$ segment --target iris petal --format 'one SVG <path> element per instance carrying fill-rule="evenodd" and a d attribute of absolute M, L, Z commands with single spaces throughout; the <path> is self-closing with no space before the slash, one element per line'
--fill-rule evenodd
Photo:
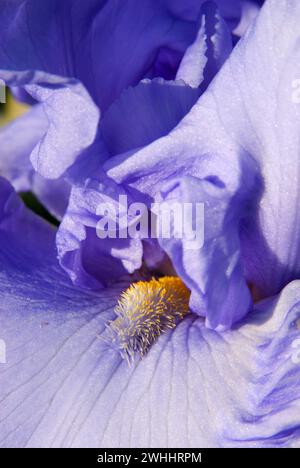
<path fill-rule="evenodd" d="M 0 447 L 194 447 L 211 446 L 216 447 L 241 446 L 260 447 L 297 446 L 300 442 L 299 398 L 300 394 L 299 338 L 300 296 L 300 282 L 294 282 L 284 289 L 280 296 L 257 304 L 252 314 L 242 325 L 222 334 L 206 328 L 203 319 L 192 315 L 183 320 L 175 329 L 162 335 L 153 346 L 146 357 L 131 368 L 102 338 L 106 322 L 115 317 L 113 310 L 121 291 L 128 287 L 124 282 L 96 293 L 84 292 L 72 285 L 57 264 L 54 246 L 54 230 L 24 207 L 8 183 L 0 179 L 0 234 L 1 344 L 6 343 L 6 364 L 0 364 L 0 395 L 1 405 L 0 428 Z"/>
<path fill-rule="evenodd" d="M 251 307 L 251 297 L 247 286 L 243 278 L 238 225 L 237 219 L 245 203 L 244 194 L 240 191 L 238 207 L 230 204 L 231 195 L 224 186 L 210 180 L 202 180 L 192 177 L 185 177 L 166 183 L 161 190 L 163 204 L 171 208 L 173 203 L 180 201 L 180 203 L 193 206 L 195 232 L 204 229 L 204 245 L 196 241 L 192 246 L 188 237 L 176 238 L 175 234 L 171 229 L 170 238 L 160 238 L 159 242 L 162 248 L 172 260 L 177 272 L 192 292 L 190 304 L 191 309 L 197 314 L 205 316 L 207 326 L 221 330 L 231 327 L 234 322 L 241 320 Z M 204 206 L 204 221 L 196 211 L 196 205 L 200 201 Z M 245 192 L 247 195 L 247 185 L 245 185 Z M 175 222 L 172 228 L 176 228 Z"/>
<path fill-rule="evenodd" d="M 162 79 L 142 80 L 137 86 L 126 89 L 118 100 L 116 100 L 106 113 L 101 123 L 101 134 L 111 156 L 129 151 L 144 146 L 169 133 L 188 112 L 195 103 L 199 96 L 199 91 L 194 89 L 180 81 L 166 81 Z"/>
<path fill-rule="evenodd" d="M 44 178 L 35 172 L 30 160 L 30 155 L 33 149 L 43 137 L 47 130 L 48 124 L 42 105 L 35 105 L 33 108 L 11 123 L 0 129 L 0 174 L 12 183 L 17 192 L 21 192 L 32 191 L 54 217 L 61 219 L 67 207 L 68 199 L 70 190 L 68 182 L 61 178 L 57 180 L 50 180 Z"/>
<path fill-rule="evenodd" d="M 127 287 L 122 283 L 96 294 L 83 292 L 71 285 L 56 263 L 51 230 L 39 220 L 40 229 L 31 232 L 31 243 L 25 243 L 11 232 L 7 223 L 4 230 L 2 207 L 0 230 L 1 242 L 0 257 L 1 263 L 0 284 L 2 299 L 0 309 L 1 338 L 6 344 L 6 364 L 0 364 L 0 392 L 1 406 L 0 429 L 0 446 L 5 447 L 200 447 L 204 446 L 223 447 L 234 446 L 273 447 L 299 444 L 300 421 L 299 416 L 300 368 L 295 359 L 295 344 L 300 335 L 295 323 L 299 316 L 300 283 L 296 282 L 288 286 L 278 298 L 258 304 L 250 319 L 240 327 L 222 334 L 207 329 L 202 319 L 193 315 L 185 319 L 174 330 L 162 335 L 144 359 L 131 368 L 121 358 L 101 337 L 107 321 L 114 317 L 113 309 L 121 290 Z M 15 228 L 21 228 L 27 215 L 32 226 L 34 216 L 25 211 L 22 219 L 14 212 Z M 13 195 L 11 189 L 2 183 L 1 187 L 2 201 Z"/>
<path fill-rule="evenodd" d="M 141 240 L 137 239 L 99 238 L 97 234 L 98 224 L 102 217 L 98 207 L 111 204 L 116 207 L 116 212 L 118 212 L 119 195 L 128 195 L 123 191 L 107 178 L 103 177 L 103 180 L 87 179 L 84 185 L 72 189 L 67 211 L 59 228 L 56 241 L 59 259 L 62 266 L 68 273 L 75 284 L 82 287 L 98 289 L 129 273 L 132 273 L 141 266 L 143 252 Z"/>
<path fill-rule="evenodd" d="M 201 89 L 204 90 L 209 84 L 230 54 L 232 47 L 231 33 L 226 23 L 220 14 L 214 2 L 206 2 L 201 9 L 201 17 L 199 30 L 196 39 L 193 44 L 188 47 L 182 60 L 176 76 L 177 79 L 181 79 L 191 86 L 196 87 L 202 85 Z"/>
<path fill-rule="evenodd" d="M 137 1 L 112 0 L 108 2 L 104 0 L 93 0 L 84 3 L 79 0 L 45 0 L 42 5 L 38 0 L 15 0 L 14 2 L 3 0 L 1 11 L 1 23 L 6 27 L 1 29 L 0 68 L 11 70 L 41 70 L 49 74 L 75 78 L 83 83 L 103 111 L 118 97 L 121 91 L 129 85 L 136 84 L 145 76 L 155 61 L 157 55 L 162 48 L 178 51 L 180 58 L 188 44 L 193 41 L 196 30 L 196 20 L 202 3 L 196 0 L 190 2 L 193 12 L 187 20 L 182 12 L 172 13 L 165 0 L 154 4 L 151 0 Z"/>
<path fill-rule="evenodd" d="M 276 293 L 291 280 L 299 277 L 299 229 L 297 201 L 299 193 L 298 175 L 299 145 L 299 104 L 297 104 L 295 84 L 299 67 L 299 31 L 297 26 L 300 16 L 299 3 L 293 0 L 289 2 L 282 0 L 278 2 L 270 0 L 262 9 L 258 18 L 238 44 L 212 84 L 174 131 L 167 136 L 130 156 L 118 156 L 107 162 L 105 166 L 109 176 L 119 183 L 155 198 L 166 180 L 188 176 L 214 181 L 224 186 L 230 195 L 227 205 L 223 207 L 236 226 L 236 230 L 240 232 L 242 271 L 235 284 L 240 285 L 246 280 L 254 285 L 260 297 L 268 296 Z M 230 292 L 232 285 L 224 271 L 225 281 L 216 286 L 215 293 L 225 286 Z M 237 317 L 241 311 L 232 310 L 227 317 Z M 239 216 L 231 218 L 230 213 L 236 210 L 240 210 Z M 201 265 L 194 263 L 194 271 L 201 271 Z M 241 291 L 239 286 L 234 294 L 238 297 Z M 176 255 L 171 258 L 176 269 Z M 244 197 L 245 203 L 240 205 L 240 196 Z M 228 263 L 234 259 L 229 256 Z"/>
<path fill-rule="evenodd" d="M 1 146 L 0 155 L 0 174 L 11 182 L 17 191 L 26 191 L 31 189 L 33 173 L 34 171 L 29 158 L 32 150 L 44 134 L 47 127 L 47 123 L 43 111 L 42 106 L 34 106 L 32 110 L 28 111 L 22 116 L 0 129 L 0 142 Z"/>
<path fill-rule="evenodd" d="M 0 33 L 0 76 L 20 97 L 29 96 L 42 102 L 49 124 L 44 136 L 34 148 L 31 157 L 34 168 L 43 176 L 52 179 L 60 177 L 74 162 L 80 153 L 93 143 L 96 135 L 99 113 L 90 96 L 103 113 L 127 86 L 137 84 L 144 76 L 150 76 L 156 61 L 161 61 L 165 51 L 167 63 L 173 54 L 175 61 L 173 73 L 167 78 L 174 78 L 180 61 L 187 47 L 194 41 L 197 31 L 197 20 L 203 1 L 192 0 L 184 7 L 164 1 L 155 4 L 149 0 L 120 2 L 116 0 L 109 2 L 94 0 L 82 4 L 79 0 L 71 1 L 45 0 L 42 5 L 38 0 L 2 0 L 0 19 L 4 26 Z M 230 5 L 229 13 L 239 17 L 240 5 Z M 227 6 L 220 0 L 220 5 L 228 16 Z"/>
<path fill-rule="evenodd" d="M 95 229 L 100 218 L 97 212 L 99 205 L 107 202 L 118 203 L 118 197 L 122 194 L 128 196 L 128 205 L 136 200 L 132 194 L 103 174 L 101 179 L 101 168 L 82 171 L 77 171 L 78 161 L 74 170 L 74 180 L 76 184 L 71 193 L 69 206 L 57 236 L 58 252 L 61 264 L 66 270 L 76 284 L 95 288 L 127 273 L 131 273 L 141 266 L 143 254 L 142 243 L 139 239 L 108 239 L 102 240 L 97 237 Z M 111 156 L 118 153 L 136 151 L 139 146 L 144 146 L 172 130 L 190 109 L 196 101 L 199 95 L 199 90 L 194 89 L 180 81 L 170 82 L 159 79 L 141 81 L 136 87 L 128 88 L 114 104 L 107 111 L 100 125 L 100 140 L 93 150 L 88 150 L 85 158 L 90 160 L 93 155 L 104 162 Z M 162 260 L 163 256 L 157 244 L 147 243 L 145 259 L 149 264 L 147 252 L 151 251 L 152 265 Z M 145 201 L 141 195 L 138 201 Z M 84 171 L 86 175 L 86 180 L 82 175 Z"/>
<path fill-rule="evenodd" d="M 36 101 L 41 102 L 48 125 L 46 130 L 33 149 L 31 155 L 31 161 L 35 170 L 45 177 L 55 179 L 61 176 L 74 162 L 84 149 L 92 144 L 96 136 L 99 118 L 99 111 L 89 95 L 83 85 L 75 80 L 38 71 L 24 71 L 18 72 L 0 69 L 0 76 L 8 86 L 24 86 L 28 92 Z M 88 114 L 90 119 L 85 119 Z"/>

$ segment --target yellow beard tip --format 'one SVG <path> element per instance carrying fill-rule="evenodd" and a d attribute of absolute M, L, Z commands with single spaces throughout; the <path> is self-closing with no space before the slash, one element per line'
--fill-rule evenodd
<path fill-rule="evenodd" d="M 122 293 L 115 310 L 117 318 L 108 325 L 109 332 L 112 340 L 117 346 L 123 358 L 131 363 L 137 353 L 141 358 L 145 356 L 151 346 L 158 338 L 160 334 L 175 327 L 180 320 L 189 312 L 189 304 L 190 292 L 179 277 L 164 277 L 157 279 L 153 278 L 149 281 L 140 281 L 131 285 L 127 290 Z"/>

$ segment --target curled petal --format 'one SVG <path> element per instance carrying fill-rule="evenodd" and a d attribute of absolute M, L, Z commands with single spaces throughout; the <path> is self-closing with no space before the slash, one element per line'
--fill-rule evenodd
<path fill-rule="evenodd" d="M 0 18 L 3 25 L 0 35 L 0 68 L 17 72 L 39 70 L 49 74 L 75 78 L 83 83 L 99 107 L 104 111 L 120 94 L 127 86 L 137 84 L 149 71 L 154 66 L 161 51 L 166 50 L 173 58 L 174 62 L 171 67 L 172 74 L 170 78 L 174 78 L 178 64 L 187 46 L 193 41 L 196 31 L 196 21 L 202 2 L 193 0 L 189 3 L 194 12 L 187 19 L 183 11 L 175 15 L 169 8 L 166 0 L 154 3 L 150 0 L 114 0 L 108 2 L 104 0 L 92 0 L 84 3 L 80 0 L 44 0 L 43 4 L 38 0 L 2 0 Z M 12 84 L 18 87 L 24 85 Z"/>
<path fill-rule="evenodd" d="M 114 182 L 105 179 L 101 182 L 96 180 L 88 179 L 84 185 L 72 189 L 67 211 L 59 228 L 56 241 L 58 250 L 58 254 L 61 266 L 66 270 L 75 284 L 82 287 L 98 289 L 111 283 L 117 279 L 140 268 L 142 261 L 143 250 L 141 240 L 126 238 L 122 239 L 110 237 L 98 238 L 98 224 L 102 217 L 98 207 L 116 205 L 117 214 L 118 196 L 127 193 L 115 187 Z"/>
<path fill-rule="evenodd" d="M 155 197 L 166 180 L 188 176 L 220 182 L 232 196 L 226 200 L 228 216 L 242 193 L 246 203 L 241 205 L 236 227 L 240 239 L 242 268 L 235 284 L 241 285 L 245 280 L 255 286 L 257 297 L 265 297 L 276 293 L 291 280 L 300 276 L 299 267 L 300 224 L 298 220 L 298 205 L 299 113 L 297 77 L 300 50 L 299 45 L 300 36 L 297 25 L 300 17 L 299 3 L 294 0 L 269 0 L 262 9 L 258 18 L 238 44 L 214 81 L 190 112 L 170 134 L 128 157 L 123 155 L 111 159 L 105 166 L 109 176 L 123 185 Z M 219 283 L 211 286 L 217 291 L 225 285 Z M 201 265 L 195 261 L 194 271 L 201 271 Z"/>
<path fill-rule="evenodd" d="M 201 17 L 199 30 L 196 39 L 193 44 L 188 47 L 182 60 L 176 76 L 177 79 L 181 79 L 191 86 L 196 87 L 202 85 L 201 89 L 204 90 L 209 84 L 228 57 L 232 49 L 232 42 L 230 30 L 222 17 L 214 2 L 206 2 L 203 6 L 201 12 Z"/>
<path fill-rule="evenodd" d="M 181 237 L 175 237 L 176 221 L 172 226 L 172 230 L 169 238 L 160 237 L 159 242 L 162 248 L 172 260 L 174 268 L 192 292 L 190 304 L 191 309 L 197 314 L 206 316 L 206 325 L 211 328 L 222 329 L 230 328 L 234 322 L 240 321 L 249 310 L 251 305 L 250 293 L 243 277 L 243 270 L 241 261 L 238 220 L 245 201 L 241 192 L 235 206 L 231 201 L 231 195 L 220 181 L 201 180 L 191 177 L 185 177 L 168 183 L 163 186 L 160 199 L 172 210 L 173 203 L 180 203 L 181 212 L 185 216 L 184 208 L 188 205 L 193 206 L 192 219 L 194 226 L 194 238 L 192 242 L 187 232 L 183 232 Z M 203 220 L 198 211 L 199 205 L 203 205 L 204 215 Z M 188 221 L 184 218 L 184 229 L 188 228 Z M 203 244 L 199 234 L 203 231 Z M 247 195 L 246 185 L 244 191 Z"/>
<path fill-rule="evenodd" d="M 25 192 L 30 191 L 34 193 L 42 203 L 50 212 L 56 218 L 61 219 L 67 207 L 68 199 L 70 190 L 68 182 L 61 178 L 57 180 L 50 180 L 44 178 L 35 172 L 30 160 L 30 155 L 32 151 L 38 143 L 44 136 L 48 127 L 48 122 L 43 110 L 43 105 L 35 105 L 22 116 L 0 129 L 0 174 L 12 183 L 17 192 Z"/>
<path fill-rule="evenodd" d="M 0 77 L 10 86 L 24 86 L 29 94 L 42 105 L 43 112 L 48 124 L 46 130 L 33 149 L 31 155 L 31 160 L 34 167 L 42 176 L 51 179 L 57 179 L 72 165 L 83 151 L 94 142 L 97 132 L 99 117 L 99 111 L 82 84 L 73 79 L 69 79 L 41 72 L 24 71 L 20 72 L 0 70 Z M 86 115 L 90 116 L 86 120 Z"/>
<path fill-rule="evenodd" d="M 107 177 L 97 182 L 94 174 L 101 174 L 101 168 L 78 170 L 78 160 L 73 170 L 73 179 L 76 185 L 72 191 L 69 207 L 57 237 L 58 250 L 61 263 L 76 284 L 95 287 L 97 285 L 107 283 L 107 275 L 110 281 L 127 272 L 131 273 L 141 266 L 143 254 L 141 239 L 112 239 L 100 240 L 96 234 L 96 225 L 100 219 L 96 212 L 99 204 L 108 201 L 115 203 L 122 194 L 128 196 L 128 204 L 136 199 L 131 194 Z M 94 146 L 93 150 L 87 150 L 84 160 L 89 161 L 95 156 L 104 163 L 109 158 L 107 152 L 111 155 L 135 151 L 139 146 L 144 146 L 172 130 L 194 104 L 199 95 L 199 90 L 190 87 L 181 82 L 169 82 L 158 79 L 143 81 L 137 86 L 124 91 L 119 99 L 107 111 L 101 123 L 100 140 Z M 144 257 L 147 264 L 153 266 L 163 261 L 164 255 L 157 243 L 149 243 L 147 239 L 144 244 L 145 248 Z M 109 254 L 112 254 L 111 261 L 115 268 L 111 268 Z M 143 195 L 137 201 L 145 202 Z M 82 176 L 86 173 L 86 180 Z"/>

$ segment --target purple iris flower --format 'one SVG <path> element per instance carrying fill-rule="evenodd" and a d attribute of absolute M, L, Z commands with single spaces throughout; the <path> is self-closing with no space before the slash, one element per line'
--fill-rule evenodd
<path fill-rule="evenodd" d="M 31 103 L 32 110 L 0 132 L 0 183 L 0 351 L 0 447 L 279 447 L 300 445 L 300 289 L 298 199 L 300 103 L 300 3 L 296 0 L 267 0 L 254 21 L 260 2 L 240 1 L 101 1 L 37 1 L 1 0 L 0 75 L 18 98 Z M 189 310 L 175 327 L 158 335 L 145 356 L 128 366 L 118 349 L 107 342 L 107 324 L 116 323 L 116 304 L 122 292 L 143 275 L 141 268 L 179 276 L 190 293 Z M 96 233 L 99 203 L 108 200 L 114 204 L 121 194 L 133 202 L 144 202 L 148 208 L 153 201 L 204 203 L 205 212 L 205 243 L 197 251 L 186 248 L 184 239 L 99 239 Z M 145 280 L 123 298 L 128 330 L 138 322 L 131 312 L 136 307 L 153 315 L 159 299 L 165 320 L 184 304 L 165 290 L 158 290 L 155 280 L 149 299 Z M 15 191 L 32 190 L 61 222 L 58 231 L 26 208 Z"/>

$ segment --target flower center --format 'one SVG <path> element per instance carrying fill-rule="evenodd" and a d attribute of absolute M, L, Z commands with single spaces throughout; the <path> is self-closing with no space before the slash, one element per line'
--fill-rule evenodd
<path fill-rule="evenodd" d="M 126 359 L 129 363 L 133 361 L 136 354 L 139 354 L 141 358 L 147 353 L 152 344 L 156 341 L 160 334 L 175 327 L 178 323 L 189 311 L 189 304 L 190 292 L 179 277 L 165 277 L 158 279 L 153 279 L 150 281 L 142 281 L 132 284 L 122 295 L 114 311 L 118 317 L 109 323 L 108 328 L 111 340 L 117 345 L 122 357 Z"/>

